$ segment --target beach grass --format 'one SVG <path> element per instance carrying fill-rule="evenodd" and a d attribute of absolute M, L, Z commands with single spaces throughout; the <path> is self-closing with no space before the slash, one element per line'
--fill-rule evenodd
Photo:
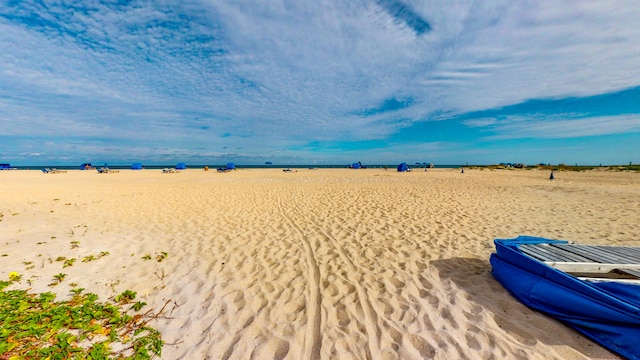
<path fill-rule="evenodd" d="M 623 171 L 640 172 L 640 165 L 633 164 L 627 165 L 608 165 L 604 166 L 600 165 L 571 165 L 563 164 L 551 165 L 539 164 L 537 165 L 528 165 L 530 166 L 522 165 L 521 169 L 528 170 L 571 171 L 580 172 L 592 170 L 619 171 Z M 480 165 L 466 166 L 470 169 L 505 170 L 517 170 L 518 168 L 504 164 L 496 164 L 492 165 Z"/>

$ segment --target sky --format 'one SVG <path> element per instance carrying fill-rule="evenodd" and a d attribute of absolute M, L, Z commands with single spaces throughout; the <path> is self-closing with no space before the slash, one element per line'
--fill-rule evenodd
<path fill-rule="evenodd" d="M 558 163 L 586 165 L 640 163 L 640 2 L 612 0 L 594 1 L 537 0 L 523 1 L 413 0 L 155 0 L 135 1 L 0 0 L 0 162 L 16 165 L 78 165 L 85 162 L 117 164 L 225 164 L 347 164 L 360 161 L 365 165 L 428 162 L 436 164 Z"/>

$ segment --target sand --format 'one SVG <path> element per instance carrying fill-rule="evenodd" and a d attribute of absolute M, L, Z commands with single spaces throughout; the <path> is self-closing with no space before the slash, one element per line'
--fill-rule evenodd
<path fill-rule="evenodd" d="M 286 174 L 279 169 L 252 169 L 223 173 L 192 169 L 165 175 L 159 170 L 121 171 L 112 175 L 80 170 L 48 175 L 34 170 L 0 172 L 0 277 L 6 279 L 12 270 L 24 275 L 20 286 L 37 291 L 52 291 L 65 298 L 73 286 L 83 287 L 105 300 L 128 289 L 156 310 L 168 302 L 164 316 L 152 322 L 166 342 L 162 359 L 613 359 L 618 357 L 558 322 L 522 306 L 491 277 L 488 259 L 494 248 L 493 239 L 528 235 L 571 240 L 584 244 L 640 245 L 640 174 L 604 171 L 556 172 L 552 182 L 547 171 L 519 170 L 435 169 L 405 173 L 380 169 L 300 169 Z M 60 285 L 48 286 L 57 273 L 68 274 Z M 58 257 L 79 259 L 66 269 Z M 80 261 L 91 254 L 96 258 L 87 262 Z"/>

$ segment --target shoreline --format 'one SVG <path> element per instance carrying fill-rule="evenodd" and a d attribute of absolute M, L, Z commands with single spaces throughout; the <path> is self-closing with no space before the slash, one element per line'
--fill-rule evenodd
<path fill-rule="evenodd" d="M 434 165 L 431 167 L 420 165 L 420 166 L 408 164 L 409 171 L 426 171 L 440 169 L 457 169 L 492 170 L 527 171 L 559 171 L 584 172 L 591 171 L 632 172 L 640 173 L 640 165 L 631 164 L 627 165 L 567 165 L 563 164 L 553 165 L 537 165 L 520 167 L 518 166 L 496 165 Z M 141 168 L 134 169 L 129 165 L 94 166 L 87 169 L 81 169 L 77 166 L 67 166 L 63 165 L 53 166 L 16 166 L 9 168 L 0 169 L 0 173 L 8 171 L 40 171 L 45 172 L 45 170 L 64 171 L 93 171 L 106 169 L 109 170 L 129 170 L 133 171 L 154 170 L 202 170 L 215 172 L 226 168 L 226 165 L 217 165 L 190 165 L 185 168 L 179 168 L 174 165 L 141 165 Z M 328 169 L 343 169 L 363 171 L 380 170 L 395 171 L 399 165 L 372 165 L 359 168 L 351 168 L 345 165 L 237 165 L 233 164 L 234 170 L 266 170 L 305 169 L 309 170 Z"/>

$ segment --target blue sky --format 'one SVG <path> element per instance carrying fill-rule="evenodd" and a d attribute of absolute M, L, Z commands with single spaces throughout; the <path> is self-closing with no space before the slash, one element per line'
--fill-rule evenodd
<path fill-rule="evenodd" d="M 430 162 L 437 164 L 489 164 L 502 162 L 588 164 L 640 164 L 640 4 L 632 1 L 529 1 L 319 0 L 248 1 L 244 0 L 128 1 L 0 0 L 0 161 L 20 165 L 97 163 L 192 164 L 220 164 L 231 160 L 239 164 L 346 164 L 357 161 L 367 164 Z"/>

